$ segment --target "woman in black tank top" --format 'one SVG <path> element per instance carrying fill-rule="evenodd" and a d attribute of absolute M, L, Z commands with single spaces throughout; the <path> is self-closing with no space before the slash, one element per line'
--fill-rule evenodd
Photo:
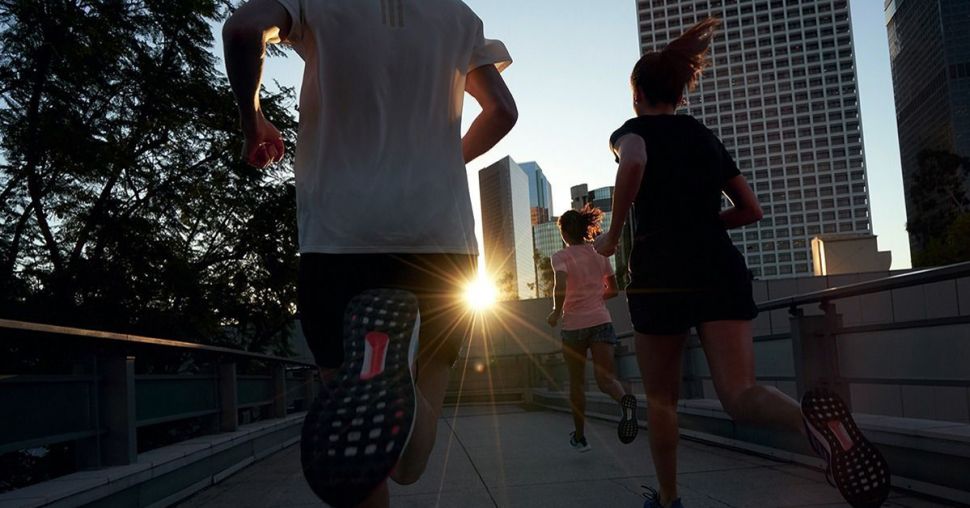
<path fill-rule="evenodd" d="M 741 254 L 733 245 L 726 230 L 749 225 L 763 218 L 759 202 L 718 137 L 692 116 L 674 114 L 686 91 L 692 89 L 706 64 L 706 53 L 720 21 L 710 18 L 696 24 L 660 52 L 647 53 L 637 62 L 631 77 L 636 115 L 610 137 L 610 145 L 620 165 L 616 179 L 611 230 L 596 240 L 596 251 L 605 256 L 613 255 L 630 207 L 635 205 L 634 242 L 630 262 L 631 281 L 627 289 L 628 304 L 636 333 L 636 351 L 648 402 L 649 437 L 659 488 L 644 507 L 680 507 L 676 479 L 676 455 L 678 438 L 677 407 L 681 377 L 682 354 L 690 328 L 696 328 L 707 357 L 716 391 L 726 412 L 735 420 L 757 425 L 770 425 L 805 434 L 820 420 L 778 389 L 755 384 L 751 320 L 758 314 L 752 298 L 751 277 Z M 831 463 L 834 481 L 853 506 L 878 506 L 888 493 L 888 465 L 876 460 L 887 483 L 859 498 L 851 498 L 842 487 L 861 481 L 850 473 L 839 474 L 832 457 L 837 455 L 816 439 L 814 444 Z M 850 415 L 833 423 L 854 428 Z M 731 200 L 732 207 L 721 210 L 722 192 Z M 872 446 L 859 446 L 868 453 Z"/>

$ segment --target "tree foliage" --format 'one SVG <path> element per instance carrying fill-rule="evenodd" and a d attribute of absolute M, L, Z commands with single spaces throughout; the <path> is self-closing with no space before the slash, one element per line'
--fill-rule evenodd
<path fill-rule="evenodd" d="M 914 238 L 915 243 L 914 266 L 938 266 L 970 260 L 970 193 L 967 186 L 967 178 L 970 173 L 970 159 L 947 152 L 927 150 L 920 153 L 918 169 L 914 174 L 910 194 L 912 209 L 907 228 Z"/>
<path fill-rule="evenodd" d="M 212 52 L 212 23 L 224 18 L 231 6 L 221 0 L 0 0 L 0 237 L 0 316 L 227 344 L 280 353 L 294 313 L 296 253 L 295 196 L 288 159 L 277 168 L 263 172 L 245 166 L 240 159 L 241 139 L 234 100 Z M 292 147 L 295 134 L 292 89 L 263 93 L 263 109 Z"/>
<path fill-rule="evenodd" d="M 542 256 L 538 250 L 534 250 L 534 258 L 537 274 L 537 282 L 529 284 L 530 289 L 537 290 L 537 296 L 540 298 L 548 298 L 553 296 L 555 281 L 555 274 L 549 257 Z"/>

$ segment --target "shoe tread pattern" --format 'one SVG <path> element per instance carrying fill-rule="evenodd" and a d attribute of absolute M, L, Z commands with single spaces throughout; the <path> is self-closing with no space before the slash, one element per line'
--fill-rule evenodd
<path fill-rule="evenodd" d="M 865 437 L 852 418 L 849 410 L 840 397 L 826 390 L 816 390 L 807 392 L 802 402 L 802 411 L 809 425 L 825 439 L 829 451 L 821 450 L 823 455 L 828 455 L 830 474 L 840 492 L 849 504 L 857 508 L 877 507 L 882 505 L 888 497 L 891 487 L 891 476 L 888 464 L 880 452 Z M 832 421 L 839 421 L 854 444 L 848 451 L 844 449 L 835 433 L 828 424 Z"/>
<path fill-rule="evenodd" d="M 410 434 L 415 414 L 415 396 L 409 361 L 410 344 L 418 315 L 417 299 L 408 292 L 382 289 L 368 291 L 354 297 L 345 311 L 343 330 L 345 358 L 333 381 L 327 384 L 310 408 L 302 428 L 301 457 L 304 474 L 312 490 L 325 502 L 335 507 L 353 506 L 363 501 L 381 482 L 385 481 L 396 464 Z M 389 337 L 384 372 L 369 380 L 360 380 L 365 353 L 365 337 L 372 332 L 383 332 Z"/>

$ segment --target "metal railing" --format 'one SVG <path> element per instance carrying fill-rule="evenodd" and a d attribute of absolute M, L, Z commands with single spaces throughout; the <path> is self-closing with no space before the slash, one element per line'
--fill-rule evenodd
<path fill-rule="evenodd" d="M 145 429 L 173 428 L 183 423 L 193 422 L 186 438 L 200 434 L 235 431 L 252 414 L 258 413 L 270 418 L 283 418 L 288 412 L 305 408 L 315 395 L 316 365 L 301 360 L 181 341 L 0 319 L 0 344 L 14 348 L 19 344 L 42 344 L 40 351 L 49 356 L 66 355 L 71 368 L 53 373 L 28 374 L 28 367 L 18 372 L 0 372 L 0 404 L 5 414 L 0 423 L 0 454 L 73 442 L 77 467 L 82 468 L 135 464 L 139 452 L 154 445 L 148 442 L 139 442 Z M 179 359 L 191 361 L 194 372 L 175 374 L 135 374 L 138 357 L 157 362 L 162 353 L 175 353 Z M 246 364 L 254 375 L 238 375 L 238 364 Z M 161 445 L 179 440 L 177 435 Z"/>
<path fill-rule="evenodd" d="M 930 386 L 970 386 L 970 379 L 906 379 L 882 380 L 845 378 L 840 371 L 837 342 L 840 336 L 859 331 L 845 328 L 834 303 L 838 300 L 881 293 L 970 277 L 970 262 L 919 270 L 882 278 L 762 301 L 758 305 L 759 312 L 766 312 L 787 309 L 790 315 L 789 331 L 756 337 L 755 341 L 791 340 L 795 371 L 789 375 L 762 377 L 760 381 L 784 381 L 793 383 L 799 395 L 811 387 L 824 386 L 839 391 L 851 405 L 850 383 L 863 382 L 871 384 L 890 383 Z M 566 383 L 565 367 L 559 351 L 536 355 L 520 355 L 529 358 L 532 369 L 525 379 L 534 386 L 543 384 L 564 387 Z M 634 351 L 618 347 L 616 361 L 618 374 L 630 381 L 638 381 L 639 375 L 634 359 Z M 884 327 L 903 329 L 934 325 L 970 324 L 970 315 L 942 319 L 913 322 L 888 323 Z M 700 397 L 703 392 L 702 382 L 710 379 L 710 375 L 701 375 L 686 367 L 684 371 L 685 397 Z M 801 308 L 819 303 L 824 315 L 805 315 Z M 621 339 L 630 339 L 633 335 L 632 331 L 617 335 Z"/>
<path fill-rule="evenodd" d="M 801 306 L 816 303 L 826 303 L 834 300 L 877 293 L 966 277 L 970 277 L 970 261 L 946 266 L 923 269 L 883 278 L 781 298 L 769 300 L 758 304 L 759 310 L 763 312 L 782 309 L 794 310 Z"/>

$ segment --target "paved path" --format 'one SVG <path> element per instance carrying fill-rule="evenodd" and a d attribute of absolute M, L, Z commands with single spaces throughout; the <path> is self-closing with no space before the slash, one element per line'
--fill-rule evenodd
<path fill-rule="evenodd" d="M 587 438 L 593 450 L 580 455 L 568 447 L 568 434 L 572 429 L 570 415 L 556 412 L 528 411 L 516 406 L 466 407 L 443 416 L 435 449 L 425 476 L 417 484 L 406 487 L 392 485 L 392 507 L 447 507 L 470 508 L 503 507 L 556 508 L 579 507 L 641 507 L 640 484 L 655 486 L 654 470 L 650 462 L 648 442 L 643 432 L 631 446 L 618 443 L 614 424 L 593 420 L 587 423 Z M 821 473 L 804 467 L 785 464 L 710 446 L 684 441 L 680 451 L 680 488 L 686 508 L 727 507 L 845 507 L 837 491 L 826 484 Z M 300 468 L 298 447 L 291 447 L 190 498 L 183 507 L 318 507 L 322 505 L 305 485 Z M 925 507 L 941 505 L 896 494 L 886 506 Z"/>

